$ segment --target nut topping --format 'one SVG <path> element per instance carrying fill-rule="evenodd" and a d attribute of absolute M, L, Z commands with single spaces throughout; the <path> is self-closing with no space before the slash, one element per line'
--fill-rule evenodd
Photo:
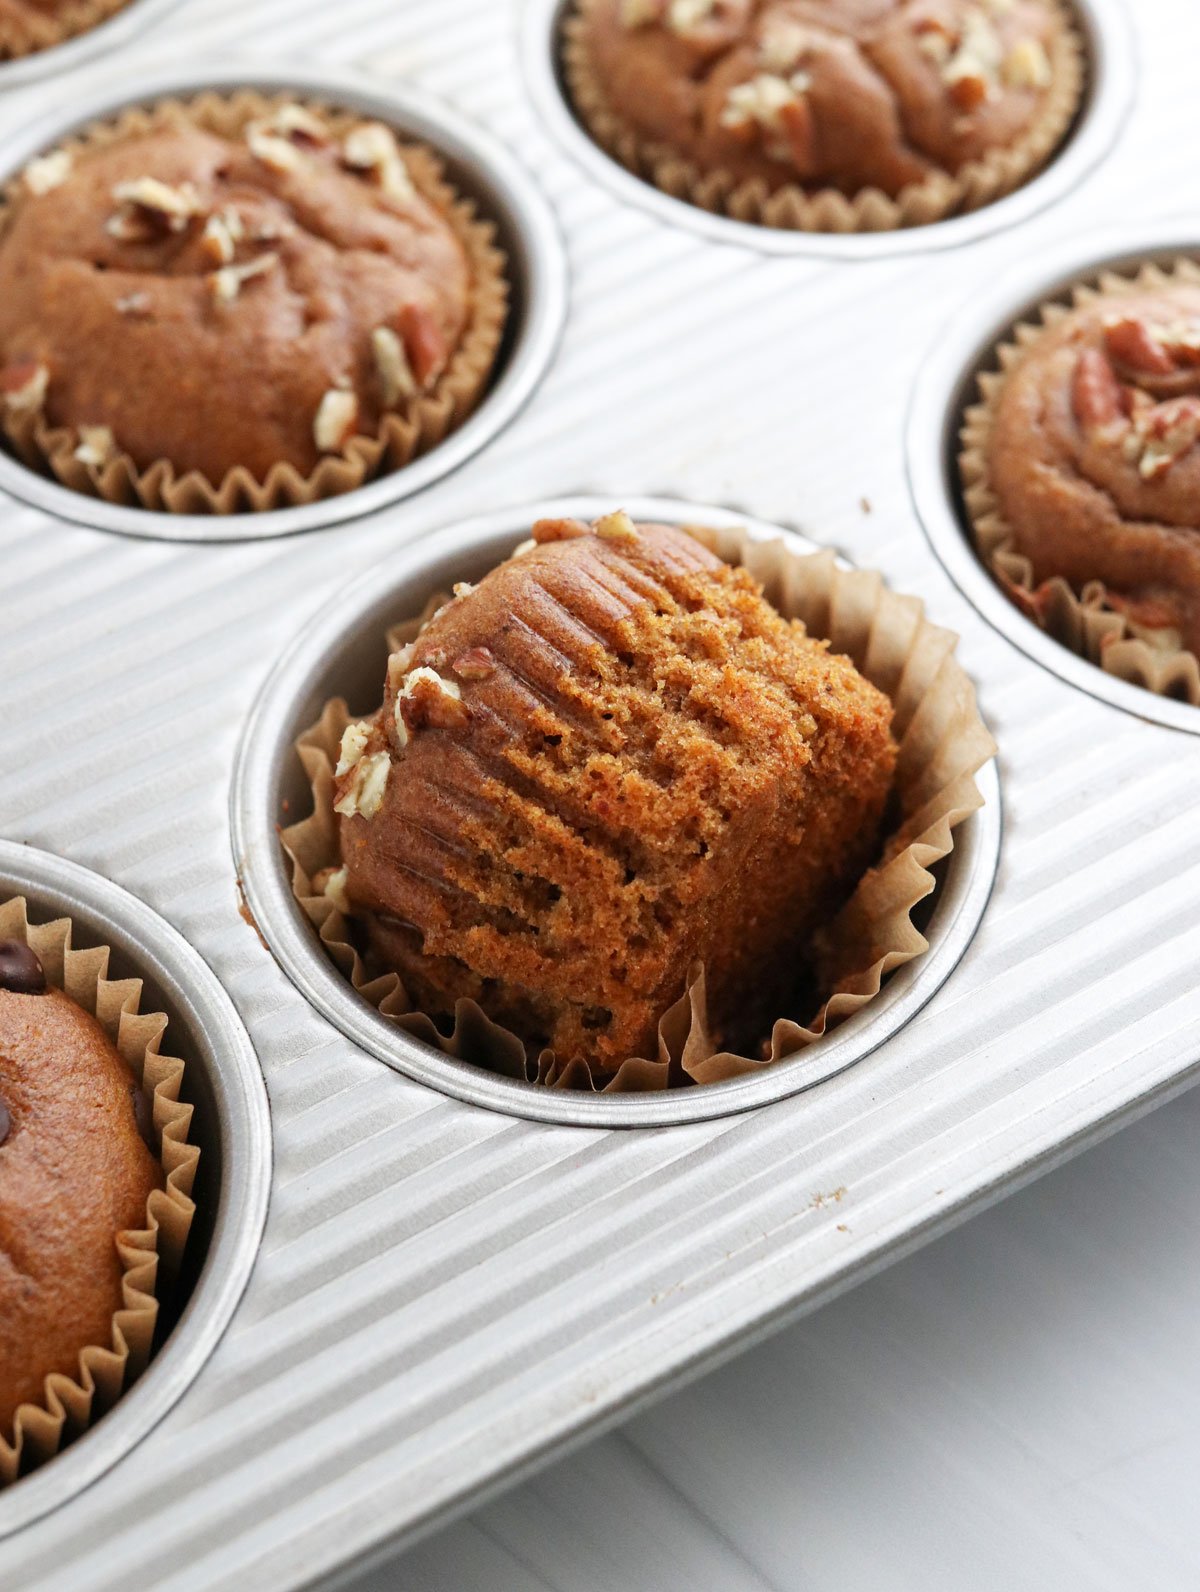
<path fill-rule="evenodd" d="M 1035 38 L 1024 38 L 1015 45 L 1004 64 L 1004 80 L 1009 87 L 1020 89 L 1045 89 L 1053 82 L 1053 69 L 1044 45 Z"/>
<path fill-rule="evenodd" d="M 313 430 L 314 439 L 319 452 L 330 453 L 340 451 L 355 432 L 359 413 L 358 398 L 354 392 L 342 387 L 336 387 L 325 392 L 314 419 Z"/>
<path fill-rule="evenodd" d="M 115 439 L 110 427 L 103 425 L 84 425 L 79 427 L 80 441 L 74 451 L 73 457 L 81 463 L 99 469 L 104 467 L 112 458 L 116 451 Z"/>
<path fill-rule="evenodd" d="M 455 681 L 445 679 L 429 666 L 419 666 L 408 675 L 395 703 L 395 721 L 398 743 L 403 748 L 408 742 L 410 734 L 423 727 L 442 729 L 460 728 L 469 721 L 470 712 L 461 698 L 461 689 Z"/>
<path fill-rule="evenodd" d="M 456 659 L 452 666 L 454 673 L 464 680 L 477 681 L 489 678 L 496 671 L 496 660 L 487 647 L 477 647 L 469 650 Z"/>
<path fill-rule="evenodd" d="M 219 267 L 234 261 L 237 242 L 244 236 L 244 225 L 240 213 L 231 207 L 209 216 L 201 235 L 200 245 L 207 258 Z"/>
<path fill-rule="evenodd" d="M 1125 409 L 1121 387 L 1109 362 L 1102 353 L 1094 349 L 1084 350 L 1077 364 L 1073 380 L 1072 403 L 1074 414 L 1081 427 L 1089 432 L 1125 418 Z"/>
<path fill-rule="evenodd" d="M 352 910 L 347 891 L 348 869 L 344 866 L 338 869 L 328 867 L 321 870 L 314 876 L 312 881 L 315 892 L 323 895 L 345 916 L 350 916 Z"/>
<path fill-rule="evenodd" d="M 338 798 L 334 805 L 334 811 L 346 817 L 361 815 L 369 819 L 377 812 L 382 801 L 390 768 L 390 761 L 386 751 L 367 753 L 366 749 L 372 737 L 373 726 L 365 721 L 349 724 L 343 734 L 335 778 L 338 783 Z"/>
<path fill-rule="evenodd" d="M 371 335 L 372 351 L 379 379 L 384 409 L 394 409 L 402 400 L 416 398 L 419 389 L 403 343 L 397 333 L 386 325 L 374 329 Z"/>
<path fill-rule="evenodd" d="M 119 314 L 137 319 L 146 318 L 152 310 L 152 301 L 151 296 L 147 291 L 138 290 L 121 297 L 116 300 L 115 308 Z"/>
<path fill-rule="evenodd" d="M 764 22 L 759 44 L 759 61 L 768 72 L 786 76 L 795 70 L 809 49 L 811 37 L 807 29 L 793 18 L 779 15 L 769 15 Z"/>
<path fill-rule="evenodd" d="M 758 129 L 778 135 L 785 133 L 783 111 L 797 103 L 800 97 L 810 87 L 811 81 L 806 73 L 795 73 L 788 79 L 774 73 L 761 72 L 747 82 L 733 85 L 727 93 L 726 102 L 720 116 L 720 124 L 733 132 L 746 133 Z"/>
<path fill-rule="evenodd" d="M 1142 444 L 1138 464 L 1139 476 L 1148 483 L 1160 480 L 1184 454 L 1188 453 L 1200 439 L 1200 398 L 1187 396 L 1145 408 L 1134 416 L 1131 438 L 1137 438 Z"/>
<path fill-rule="evenodd" d="M 69 176 L 73 163 L 73 156 L 67 150 L 57 149 L 33 160 L 25 167 L 23 175 L 25 184 L 31 194 L 41 196 L 60 186 Z"/>
<path fill-rule="evenodd" d="M 600 539 L 612 542 L 628 542 L 637 540 L 637 532 L 633 521 L 625 511 L 618 511 L 599 518 L 595 525 L 595 533 Z"/>
<path fill-rule="evenodd" d="M 967 11 L 958 47 L 942 69 L 942 78 L 954 102 L 963 110 L 969 112 L 985 102 L 998 84 L 1003 48 L 999 35 L 983 11 L 974 6 Z"/>
<path fill-rule="evenodd" d="M 193 218 L 202 212 L 203 207 L 195 188 L 189 183 L 172 186 L 150 176 L 116 184 L 111 193 L 120 209 L 107 221 L 105 231 L 121 242 L 139 242 L 185 231 Z"/>
<path fill-rule="evenodd" d="M 544 545 L 550 543 L 575 539 L 589 534 L 591 529 L 584 521 L 573 518 L 545 518 L 536 522 L 532 528 L 532 539 L 535 545 Z"/>
<path fill-rule="evenodd" d="M 386 196 L 400 203 L 410 202 L 415 196 L 415 189 L 406 167 L 395 135 L 389 127 L 379 122 L 366 122 L 352 129 L 343 141 L 342 154 L 343 163 L 351 169 L 371 176 Z"/>
<path fill-rule="evenodd" d="M 330 132 L 326 124 L 316 113 L 296 102 L 288 102 L 275 109 L 269 117 L 257 121 L 254 126 L 271 135 L 286 139 L 299 146 L 327 147 L 332 141 Z"/>
<path fill-rule="evenodd" d="M 1105 343 L 1110 356 L 1119 364 L 1136 373 L 1151 376 L 1174 374 L 1175 364 L 1145 321 L 1135 316 L 1112 316 L 1105 320 L 1104 331 Z"/>
<path fill-rule="evenodd" d="M 212 273 L 207 278 L 211 294 L 217 303 L 228 304 L 236 301 L 245 282 L 269 274 L 280 262 L 279 254 L 268 252 L 244 263 L 227 265 Z"/>
<path fill-rule="evenodd" d="M 246 141 L 251 154 L 262 164 L 276 173 L 285 174 L 297 171 L 303 165 L 304 157 L 302 151 L 291 139 L 268 130 L 268 125 L 261 123 L 253 123 L 246 129 Z"/>
<path fill-rule="evenodd" d="M 0 391 L 6 408 L 13 413 L 34 413 L 42 409 L 48 388 L 50 372 L 47 366 L 32 357 L 17 361 L 0 372 Z"/>
<path fill-rule="evenodd" d="M 669 0 L 667 19 L 669 28 L 677 34 L 684 34 L 711 19 L 719 4 L 719 0 Z"/>
<path fill-rule="evenodd" d="M 409 304 L 403 308 L 398 319 L 400 333 L 410 365 L 421 391 L 429 391 L 445 369 L 449 358 L 449 350 L 440 326 L 428 310 L 418 305 Z"/>

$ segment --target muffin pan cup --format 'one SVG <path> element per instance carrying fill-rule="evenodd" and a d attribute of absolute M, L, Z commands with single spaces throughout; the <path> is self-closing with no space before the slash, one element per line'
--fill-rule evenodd
<path fill-rule="evenodd" d="M 1194 223 L 1168 219 L 1083 235 L 1006 275 L 985 294 L 977 294 L 952 317 L 917 379 L 908 416 L 906 445 L 908 477 L 915 508 L 936 555 L 959 588 L 989 624 L 1046 669 L 1070 685 L 1130 714 L 1200 736 L 1200 709 L 1121 680 L 1063 646 L 1022 613 L 1002 589 L 976 552 L 959 481 L 960 432 L 965 409 L 978 399 L 976 379 L 980 370 L 994 368 L 994 352 L 1016 325 L 1050 301 L 1067 301 L 1073 285 L 1094 281 L 1103 271 L 1132 272 L 1144 264 L 1168 265 L 1182 256 L 1200 258 L 1200 231 Z"/>
<path fill-rule="evenodd" d="M 1136 39 L 1124 0 L 1072 0 L 1085 48 L 1087 71 L 1083 100 L 1072 131 L 1045 167 L 1013 192 L 974 211 L 919 226 L 874 232 L 824 233 L 784 229 L 732 219 L 670 195 L 630 171 L 595 142 L 570 103 L 561 54 L 562 27 L 574 0 L 528 0 L 524 15 L 522 58 L 529 90 L 543 120 L 565 150 L 593 178 L 607 186 L 618 199 L 714 242 L 740 244 L 764 254 L 850 260 L 874 260 L 958 247 L 1026 221 L 1066 197 L 1110 151 L 1132 106 L 1137 75 Z"/>
<path fill-rule="evenodd" d="M 164 1011 L 170 1019 L 163 1046 L 180 1054 L 186 1063 L 184 1095 L 195 1107 L 189 1138 L 201 1148 L 195 1194 L 197 1209 L 184 1259 L 182 1310 L 140 1377 L 95 1424 L 51 1460 L 0 1492 L 0 1540 L 67 1502 L 130 1452 L 177 1402 L 205 1364 L 235 1312 L 256 1257 L 265 1220 L 271 1175 L 272 1143 L 265 1089 L 254 1050 L 231 1002 L 210 970 L 176 931 L 136 898 L 82 867 L 37 850 L 0 840 L 0 898 L 25 895 L 31 918 L 40 922 L 68 915 L 75 925 L 75 945 L 108 944 L 112 948 L 109 976 L 144 978 L 143 1010 Z"/>
<path fill-rule="evenodd" d="M 373 120 L 377 118 L 444 156 L 446 175 L 456 190 L 475 201 L 481 218 L 495 222 L 498 242 L 507 257 L 510 288 L 509 318 L 492 381 L 472 414 L 443 440 L 407 464 L 344 493 L 283 508 L 226 515 L 173 513 L 110 502 L 72 489 L 24 464 L 6 447 L 0 447 L 0 489 L 54 517 L 110 531 L 170 541 L 218 542 L 256 540 L 333 526 L 400 502 L 457 468 L 491 440 L 520 412 L 542 377 L 557 344 L 566 315 L 568 277 L 557 225 L 535 182 L 498 141 L 431 96 L 407 85 L 387 88 L 358 73 L 317 71 L 274 61 L 263 66 L 200 61 L 179 69 L 151 68 L 140 76 L 137 94 L 131 94 L 125 73 L 71 101 L 68 110 L 37 119 L 0 143 L 0 186 L 8 182 L 35 156 L 75 133 L 124 109 L 213 89 L 224 93 L 246 88 L 324 99 Z"/>
<path fill-rule="evenodd" d="M 369 711 L 378 698 L 385 654 L 382 637 L 390 624 L 421 611 L 429 597 L 461 580 L 475 581 L 509 554 L 539 518 L 572 517 L 593 520 L 613 506 L 607 498 L 572 498 L 520 508 L 447 528 L 375 568 L 330 602 L 276 665 L 246 726 L 233 780 L 231 814 L 235 864 L 254 920 L 281 965 L 300 991 L 353 1042 L 418 1081 L 480 1106 L 529 1119 L 595 1127 L 651 1127 L 707 1120 L 769 1103 L 824 1082 L 880 1046 L 914 1016 L 952 973 L 983 915 L 998 862 L 1001 827 L 999 791 L 994 759 L 977 776 L 985 805 L 959 826 L 933 904 L 927 952 L 889 976 L 880 994 L 816 1045 L 751 1076 L 697 1087 L 645 1094 L 593 1094 L 525 1085 L 449 1058 L 407 1035 L 361 998 L 330 959 L 292 893 L 289 864 L 276 827 L 312 802 L 294 743 L 333 696 L 345 696 L 354 712 Z M 785 538 L 797 553 L 817 550 L 804 538 L 716 507 L 659 499 L 624 501 L 634 519 L 747 530 L 756 540 Z"/>

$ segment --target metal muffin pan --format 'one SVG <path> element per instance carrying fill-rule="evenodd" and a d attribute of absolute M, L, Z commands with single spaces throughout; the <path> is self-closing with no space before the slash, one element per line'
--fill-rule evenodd
<path fill-rule="evenodd" d="M 1141 244 L 1144 218 L 1193 191 L 1195 0 L 1154 0 L 1138 7 L 1141 96 L 1107 159 L 1023 223 L 945 250 L 933 228 L 902 240 L 910 253 L 855 262 L 694 230 L 572 156 L 518 69 L 525 15 L 489 0 L 402 6 L 391 0 L 189 0 L 155 36 L 182 62 L 227 47 L 247 80 L 266 81 L 280 51 L 403 78 L 469 115 L 479 149 L 508 148 L 546 191 L 571 253 L 572 317 L 550 368 L 523 410 L 473 461 L 406 502 L 314 535 L 206 547 L 107 535 L 0 496 L 0 609 L 5 691 L 0 721 L 0 834 L 77 860 L 135 892 L 193 945 L 236 1004 L 270 1087 L 274 1158 L 269 1216 L 250 1281 L 225 1333 L 179 1402 L 126 1455 L 66 1504 L 0 1541 L 0 1585 L 35 1592 L 292 1588 L 324 1581 L 421 1532 L 863 1277 L 1194 1081 L 1200 1072 L 1200 986 L 1195 977 L 1200 741 L 1070 686 L 986 622 L 932 554 L 907 487 L 905 424 L 916 380 L 953 307 L 1030 261 L 1057 259 L 1107 217 Z M 950 628 L 1000 748 L 1003 848 L 987 910 L 951 976 L 887 1041 L 817 1087 L 751 1110 L 665 1128 L 575 1126 L 479 1108 L 384 1064 L 303 997 L 243 916 L 231 854 L 229 797 L 238 750 L 265 682 L 296 638 L 321 632 L 347 581 L 430 555 L 500 508 L 583 493 L 626 504 L 643 496 L 736 506 L 738 519 L 795 526 L 924 601 L 931 619 Z M 46 108 L 39 95 L 20 89 L 0 101 L 0 147 Z M 115 88 L 90 67 L 56 88 L 75 105 Z M 127 83 L 155 85 L 163 75 L 146 50 L 121 55 Z M 1093 8 L 1110 50 L 1124 50 L 1125 25 L 1113 5 Z M 950 383 L 922 444 L 940 461 Z"/>
<path fill-rule="evenodd" d="M 908 478 L 916 509 L 938 559 L 981 615 L 1031 657 L 1073 686 L 1119 708 L 1169 727 L 1200 735 L 1200 708 L 1160 696 L 1110 675 L 1049 637 L 1009 600 L 976 554 L 962 497 L 958 466 L 960 431 L 966 409 L 978 399 L 978 374 L 996 368 L 995 351 L 1021 321 L 1047 302 L 1068 301 L 1075 285 L 1094 283 L 1105 270 L 1132 271 L 1142 264 L 1167 264 L 1183 256 L 1200 257 L 1200 233 L 1193 222 L 1172 219 L 1085 235 L 1020 267 L 982 295 L 976 295 L 954 315 L 918 378 L 907 423 Z"/>
<path fill-rule="evenodd" d="M 993 760 L 978 776 L 987 804 L 956 831 L 927 930 L 931 950 L 890 977 L 877 999 L 815 1047 L 758 1075 L 707 1087 L 644 1095 L 607 1095 L 546 1089 L 491 1074 L 444 1056 L 402 1032 L 359 997 L 327 955 L 294 898 L 277 827 L 302 815 L 310 804 L 310 790 L 293 743 L 331 697 L 343 695 L 357 713 L 377 707 L 386 665 L 385 633 L 390 624 L 419 613 L 430 597 L 461 580 L 475 581 L 509 555 L 537 519 L 551 517 L 595 518 L 613 507 L 613 499 L 574 498 L 524 507 L 454 525 L 401 551 L 336 594 L 277 662 L 247 724 L 234 773 L 230 810 L 235 866 L 255 923 L 284 970 L 307 999 L 357 1045 L 417 1081 L 482 1107 L 531 1119 L 590 1127 L 657 1127 L 709 1119 L 760 1106 L 821 1084 L 881 1045 L 913 1017 L 952 973 L 983 916 L 999 859 L 1001 827 L 999 782 Z M 814 551 L 814 544 L 785 530 L 713 506 L 639 498 L 623 504 L 636 519 L 724 528 L 743 525 L 757 539 L 784 538 L 798 551 Z"/>
<path fill-rule="evenodd" d="M 153 69 L 140 76 L 134 93 L 124 69 L 70 101 L 67 109 L 39 117 L 0 143 L 0 186 L 13 178 L 31 158 L 93 122 L 110 118 L 124 108 L 211 89 L 229 92 L 245 87 L 322 99 L 383 122 L 440 154 L 457 189 L 477 202 L 481 215 L 495 222 L 499 241 L 509 259 L 510 319 L 491 386 L 471 417 L 431 451 L 351 492 L 283 509 L 226 516 L 174 514 L 115 504 L 74 491 L 33 470 L 0 446 L 0 489 L 54 516 L 107 531 L 172 541 L 221 542 L 272 538 L 334 525 L 401 502 L 460 466 L 493 439 L 524 407 L 553 357 L 567 314 L 567 269 L 556 221 L 536 183 L 498 141 L 486 137 L 457 111 L 411 85 L 384 86 L 362 73 L 328 70 L 274 60 L 259 66 L 201 59 L 180 67 Z"/>
<path fill-rule="evenodd" d="M 567 153 L 623 202 L 641 206 L 666 222 L 690 229 L 711 241 L 740 244 L 769 254 L 815 256 L 851 261 L 917 254 L 964 245 L 1026 221 L 1070 193 L 1110 151 L 1132 106 L 1136 80 L 1136 38 L 1123 0 L 1072 0 L 1088 55 L 1088 80 L 1084 101 L 1068 139 L 1042 172 L 1011 194 L 981 209 L 926 226 L 879 233 L 831 234 L 771 228 L 731 219 L 670 196 L 632 173 L 595 143 L 570 103 L 561 65 L 561 32 L 576 0 L 527 0 L 524 16 L 522 55 L 528 86 L 541 115 Z"/>
<path fill-rule="evenodd" d="M 74 946 L 111 945 L 110 976 L 144 978 L 143 1010 L 164 1010 L 170 1020 L 163 1047 L 186 1061 L 184 1096 L 196 1106 L 190 1137 L 202 1150 L 196 1185 L 197 1211 L 184 1262 L 184 1286 L 192 1285 L 183 1311 L 143 1375 L 91 1429 L 48 1463 L 0 1492 L 0 1540 L 69 1501 L 132 1450 L 174 1405 L 201 1370 L 235 1312 L 254 1263 L 266 1215 L 271 1176 L 272 1148 L 266 1093 L 254 1049 L 227 995 L 207 966 L 179 934 L 141 902 L 106 879 L 58 857 L 0 839 L 0 900 L 25 895 L 34 922 L 69 916 L 75 924 Z"/>
<path fill-rule="evenodd" d="M 104 22 L 54 47 L 0 62 L 0 96 L 6 90 L 22 87 L 54 74 L 68 72 L 122 46 L 134 43 L 177 5 L 180 0 L 129 0 L 128 4 Z"/>

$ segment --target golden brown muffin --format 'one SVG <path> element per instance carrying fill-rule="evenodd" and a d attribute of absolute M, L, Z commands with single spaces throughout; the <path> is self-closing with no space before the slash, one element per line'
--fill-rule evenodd
<path fill-rule="evenodd" d="M 674 151 L 706 172 L 728 172 L 739 181 L 756 179 L 772 190 L 795 184 L 809 191 L 834 188 L 849 196 L 872 188 L 892 197 L 938 173 L 954 175 L 969 163 L 1011 146 L 1034 126 L 1053 85 L 1052 52 L 1063 27 L 1059 14 L 1047 0 L 683 0 L 580 0 L 579 43 L 609 111 L 642 139 Z"/>
<path fill-rule="evenodd" d="M 97 26 L 128 4 L 131 0 L 0 0 L 0 61 L 21 57 L 53 46 Z"/>
<path fill-rule="evenodd" d="M 374 719 L 347 729 L 335 787 L 343 868 L 326 883 L 327 893 L 359 918 L 370 957 L 397 972 L 418 1009 L 441 1017 L 466 996 L 538 1049 L 611 1073 L 632 1055 L 655 1056 L 657 1022 L 684 990 L 691 964 L 704 961 L 712 1029 L 728 1044 L 760 1041 L 774 1020 L 810 998 L 812 933 L 842 902 L 875 855 L 895 761 L 890 702 L 841 658 L 774 611 L 746 571 L 728 567 L 682 530 L 634 523 L 618 512 L 589 527 L 577 521 L 541 521 L 528 545 L 472 589 L 462 586 L 413 643 L 391 657 L 383 706 Z"/>
<path fill-rule="evenodd" d="M 195 471 L 215 487 L 239 466 L 260 483 L 279 465 L 308 476 L 323 457 L 342 454 L 355 437 L 376 438 L 385 419 L 411 417 L 439 386 L 471 324 L 475 289 L 470 262 L 454 225 L 415 185 L 395 135 L 380 123 L 351 123 L 342 131 L 309 107 L 282 103 L 227 136 L 188 120 L 182 110 L 166 125 L 73 151 L 55 150 L 29 166 L 0 238 L 0 375 L 10 436 L 33 414 L 79 439 L 74 457 L 99 472 L 117 454 L 143 472 L 165 460 L 179 477 Z"/>
<path fill-rule="evenodd" d="M 78 1378 L 81 1349 L 112 1344 L 113 1314 L 122 1308 L 122 1265 L 115 1245 L 118 1232 L 145 1228 L 149 1193 L 162 1186 L 161 1168 L 143 1140 L 139 1120 L 148 1127 L 147 1103 L 128 1068 L 95 1019 L 60 990 L 47 987 L 37 956 L 17 940 L 0 943 L 0 1432 L 11 1442 L 13 1415 L 22 1402 L 43 1402 L 45 1378 L 54 1372 Z"/>
<path fill-rule="evenodd" d="M 1159 645 L 1200 653 L 1200 284 L 1181 282 L 1141 291 L 1101 294 L 1067 314 L 1039 335 L 1005 378 L 996 397 L 985 461 L 989 489 L 1007 528 L 1007 548 L 1029 560 L 1035 588 L 1059 576 L 1077 591 L 1101 581 L 1106 605 L 1124 615 L 1137 632 L 1151 632 Z"/>

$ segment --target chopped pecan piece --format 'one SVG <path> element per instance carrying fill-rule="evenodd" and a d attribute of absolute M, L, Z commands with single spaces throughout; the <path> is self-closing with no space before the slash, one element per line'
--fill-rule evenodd
<path fill-rule="evenodd" d="M 269 252 L 241 264 L 226 265 L 209 275 L 208 280 L 210 291 L 217 303 L 227 304 L 237 301 L 242 285 L 248 281 L 267 275 L 279 265 L 281 259 L 277 253 Z"/>
<path fill-rule="evenodd" d="M 449 352 L 445 338 L 434 316 L 425 307 L 409 304 L 400 311 L 398 322 L 408 361 L 421 390 L 428 391 L 444 370 L 449 358 Z"/>
<path fill-rule="evenodd" d="M 335 387 L 327 391 L 323 396 L 314 419 L 313 433 L 316 446 L 320 452 L 339 452 L 355 432 L 359 414 L 358 398 L 353 391 L 342 387 Z"/>
<path fill-rule="evenodd" d="M 203 205 L 194 187 L 187 182 L 173 186 L 150 176 L 116 184 L 111 193 L 119 208 L 106 224 L 107 233 L 123 242 L 149 241 L 157 237 L 183 233 L 195 217 L 202 213 Z"/>
<path fill-rule="evenodd" d="M 68 150 L 56 149 L 29 162 L 23 173 L 24 182 L 29 192 L 36 196 L 41 196 L 64 184 L 71 171 L 74 160 Z"/>
<path fill-rule="evenodd" d="M 366 122 L 352 129 L 342 142 L 342 160 L 350 169 L 370 175 L 387 197 L 401 203 L 410 202 L 415 196 L 415 188 L 409 175 L 395 135 L 389 127 L 379 122 Z"/>
<path fill-rule="evenodd" d="M 419 389 L 402 340 L 391 327 L 383 326 L 374 329 L 371 335 L 372 350 L 378 376 L 384 409 L 392 410 L 403 400 L 416 397 Z"/>
<path fill-rule="evenodd" d="M 1103 427 L 1123 418 L 1125 413 L 1122 388 L 1109 361 L 1098 349 L 1087 349 L 1080 355 L 1073 378 L 1072 401 L 1074 414 L 1080 426 L 1089 431 Z"/>
<path fill-rule="evenodd" d="M 0 372 L 0 391 L 6 408 L 13 413 L 35 413 L 43 408 L 48 387 L 50 374 L 47 366 L 33 357 L 28 357 L 16 361 Z"/>
<path fill-rule="evenodd" d="M 81 463 L 97 468 L 103 468 L 116 453 L 115 439 L 110 427 L 103 425 L 79 426 L 80 441 L 74 451 L 74 458 Z"/>
<path fill-rule="evenodd" d="M 470 649 L 455 660 L 452 666 L 454 673 L 464 680 L 477 681 L 489 678 L 496 671 L 496 662 L 494 656 L 488 648 L 480 646 Z"/>
<path fill-rule="evenodd" d="M 1113 316 L 1106 321 L 1104 331 L 1107 350 L 1115 362 L 1140 375 L 1171 375 L 1176 366 L 1170 355 L 1157 340 L 1144 320 L 1135 316 Z"/>
<path fill-rule="evenodd" d="M 460 728 L 470 720 L 470 711 L 461 698 L 461 689 L 455 681 L 444 679 L 432 667 L 420 666 L 409 673 L 396 699 L 394 713 L 398 744 L 403 748 L 411 735 L 424 727 L 443 729 Z"/>

